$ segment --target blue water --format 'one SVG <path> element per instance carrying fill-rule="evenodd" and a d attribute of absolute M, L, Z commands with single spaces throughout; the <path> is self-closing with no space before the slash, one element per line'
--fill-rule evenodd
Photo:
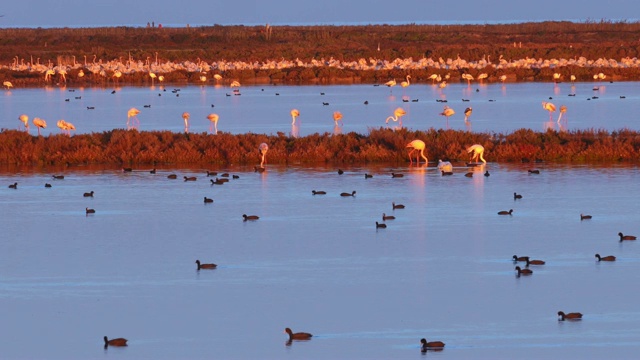
<path fill-rule="evenodd" d="M 55 126 L 58 120 L 63 119 L 76 125 L 76 134 L 107 131 L 117 128 L 126 128 L 128 110 L 132 107 L 139 109 L 140 130 L 168 130 L 176 132 L 184 131 L 183 111 L 191 114 L 189 132 L 209 132 L 211 123 L 206 117 L 211 113 L 219 114 L 218 131 L 236 134 L 249 132 L 271 134 L 281 132 L 288 135 L 301 136 L 317 133 L 339 133 L 356 132 L 365 134 L 372 128 L 397 127 L 400 123 L 384 121 L 400 106 L 408 113 L 401 119 L 405 128 L 416 130 L 447 128 L 480 132 L 510 132 L 522 128 L 544 131 L 549 128 L 558 130 L 601 129 L 612 131 L 626 128 L 640 131 L 640 125 L 632 115 L 640 104 L 640 90 L 635 82 L 595 82 L 590 83 L 546 83 L 470 84 L 455 83 L 442 90 L 430 84 L 413 84 L 406 88 L 367 85 L 335 86 L 314 85 L 308 86 L 242 86 L 238 96 L 230 88 L 219 86 L 187 86 L 121 87 L 112 95 L 113 88 L 90 88 L 58 87 L 18 89 L 3 92 L 0 97 L 0 129 L 24 129 L 18 118 L 23 112 L 31 118 L 38 117 L 47 121 L 48 127 L 41 132 L 45 136 L 62 132 Z M 544 101 L 555 103 L 557 110 L 550 120 L 549 113 L 540 104 Z M 447 120 L 440 115 L 446 104 L 457 112 Z M 333 120 L 334 110 L 343 113 L 343 122 L 336 126 Z M 300 110 L 300 116 L 293 127 L 290 112 L 294 108 Z M 468 123 L 464 123 L 464 109 L 472 107 L 473 111 Z M 557 122 L 561 105 L 568 107 L 561 122 Z M 30 122 L 30 132 L 37 135 L 37 129 Z"/>
<path fill-rule="evenodd" d="M 617 232 L 639 235 L 637 166 L 583 166 L 538 164 L 540 175 L 529 175 L 530 165 L 489 164 L 475 169 L 473 178 L 463 176 L 469 169 L 456 163 L 453 176 L 442 177 L 433 167 L 350 167 L 340 176 L 335 168 L 268 167 L 265 173 L 255 173 L 250 167 L 211 168 L 240 176 L 221 186 L 211 186 L 203 168 L 163 168 L 153 175 L 144 170 L 125 173 L 116 168 L 0 170 L 0 227 L 4 230 L 0 242 L 0 354 L 2 359 L 80 359 L 116 357 L 126 359 L 224 358 L 229 359 L 408 359 L 420 357 L 419 338 L 446 342 L 445 350 L 427 355 L 455 359 L 544 358 L 634 358 L 639 351 L 640 317 L 634 285 L 640 276 L 640 249 L 635 241 L 619 242 Z M 533 267 L 533 276 L 517 278 L 512 255 L 545 260 L 547 265 Z M 284 327 L 315 334 L 311 341 L 287 343 Z M 129 338 L 129 347 L 102 349 L 104 336 Z M 558 322 L 556 312 L 583 312 L 583 321 Z M 167 179 L 168 173 L 199 177 L 194 183 Z M 219 264 L 216 270 L 196 270 L 195 260 Z M 594 254 L 618 256 L 616 263 L 597 263 Z M 375 229 L 383 214 L 396 216 L 385 229 Z M 242 222 L 242 214 L 261 216 L 257 222 Z M 513 209 L 513 216 L 498 216 L 497 211 Z M 594 215 L 592 220 L 580 221 L 580 213 Z M 405 209 L 392 210 L 392 202 L 405 204 Z M 341 197 L 338 193 L 355 191 L 356 197 Z M 311 190 L 326 190 L 328 195 L 311 195 Z M 51 174 L 65 174 L 64 180 L 52 180 Z M 214 204 L 203 204 L 203 196 L 214 198 Z M 83 192 L 96 191 L 93 198 L 82 197 Z M 513 191 L 523 195 L 523 199 L 513 200 Z M 391 171 L 406 175 L 392 179 Z M 6 187 L 18 181 L 17 191 Z M 87 217 L 85 207 L 97 210 Z"/>

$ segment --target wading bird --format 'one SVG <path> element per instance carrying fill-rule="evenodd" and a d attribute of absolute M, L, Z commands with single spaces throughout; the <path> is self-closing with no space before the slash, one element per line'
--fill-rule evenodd
<path fill-rule="evenodd" d="M 36 117 L 33 119 L 33 123 L 37 128 L 39 137 L 41 135 L 40 130 L 42 128 L 46 128 L 47 125 L 45 120 Z"/>
<path fill-rule="evenodd" d="M 554 104 L 550 102 L 542 102 L 542 108 L 549 112 L 549 116 L 550 116 L 549 120 L 552 121 L 552 113 L 556 111 L 556 108 Z"/>
<path fill-rule="evenodd" d="M 214 134 L 217 134 L 217 125 L 219 118 L 218 114 L 212 113 L 208 115 L 207 118 L 210 122 L 209 132 L 214 132 Z"/>
<path fill-rule="evenodd" d="M 73 124 L 61 119 L 57 123 L 57 127 L 60 128 L 63 133 L 65 133 L 70 136 L 70 131 L 76 129 L 74 125 Z"/>
<path fill-rule="evenodd" d="M 403 109 L 399 107 L 394 110 L 394 116 L 389 116 L 386 120 L 387 125 L 390 119 L 391 120 L 395 122 L 398 122 L 399 120 L 399 124 L 402 125 L 402 121 L 401 120 L 402 116 L 406 115 L 406 111 Z"/>
<path fill-rule="evenodd" d="M 449 126 L 448 119 L 451 116 L 455 114 L 455 111 L 449 107 L 447 106 L 445 106 L 442 113 L 439 114 L 446 117 L 447 124 L 447 128 Z"/>
<path fill-rule="evenodd" d="M 473 110 L 472 107 L 469 107 L 465 109 L 464 114 L 465 116 L 464 121 L 467 122 L 469 117 L 471 116 Z"/>
<path fill-rule="evenodd" d="M 341 112 L 340 111 L 336 111 L 333 113 L 333 117 L 335 125 L 336 126 L 338 126 L 338 121 L 340 121 L 342 126 L 343 126 L 343 124 L 342 120 L 343 116 Z"/>
<path fill-rule="evenodd" d="M 408 145 L 407 143 L 406 148 L 412 148 L 408 155 L 410 160 L 410 163 L 412 163 L 412 155 L 414 151 L 418 152 L 419 150 L 419 154 L 416 154 L 416 161 L 419 165 L 420 159 L 419 161 L 419 156 L 421 156 L 425 161 L 425 163 L 428 163 L 428 158 L 424 155 L 424 151 L 426 147 L 426 144 L 421 140 L 413 140 Z"/>
<path fill-rule="evenodd" d="M 13 86 L 13 84 L 9 81 L 5 81 L 4 80 L 3 85 L 7 90 L 10 90 Z"/>
<path fill-rule="evenodd" d="M 127 115 L 127 130 L 135 128 L 140 124 L 138 119 L 137 116 L 140 112 L 137 108 L 132 108 L 128 110 Z"/>
<path fill-rule="evenodd" d="M 406 75 L 406 81 L 402 81 L 401 83 L 401 87 L 408 87 L 410 84 L 410 80 L 408 80 L 412 77 L 410 75 Z"/>
<path fill-rule="evenodd" d="M 561 119 L 564 113 L 565 114 L 567 110 L 567 107 L 565 105 L 561 105 L 560 107 L 558 120 L 557 121 L 558 124 L 560 124 Z"/>
<path fill-rule="evenodd" d="M 296 120 L 300 115 L 300 114 L 299 110 L 295 109 L 292 109 L 290 112 L 290 113 L 292 117 L 292 125 L 295 125 Z"/>
<path fill-rule="evenodd" d="M 19 120 L 24 124 L 25 130 L 26 131 L 28 132 L 29 130 L 29 118 L 26 114 L 22 114 L 19 116 Z"/>
<path fill-rule="evenodd" d="M 478 163 L 478 159 L 479 160 L 486 164 L 486 160 L 483 158 L 484 148 L 482 145 L 478 144 L 474 144 L 466 149 L 468 153 L 472 154 L 470 161 Z"/>
<path fill-rule="evenodd" d="M 261 155 L 261 160 L 260 167 L 262 168 L 265 166 L 263 166 L 266 162 L 266 155 L 269 149 L 268 145 L 265 143 L 261 143 L 259 146 L 259 151 Z"/>
<path fill-rule="evenodd" d="M 184 121 L 185 129 L 185 133 L 188 133 L 189 131 L 189 125 L 190 113 L 186 112 L 183 112 L 182 117 Z"/>

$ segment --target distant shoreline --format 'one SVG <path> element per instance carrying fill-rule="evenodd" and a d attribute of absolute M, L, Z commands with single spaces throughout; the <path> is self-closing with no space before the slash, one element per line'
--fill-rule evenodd
<path fill-rule="evenodd" d="M 228 85 L 233 81 L 264 84 L 351 83 L 382 84 L 392 79 L 400 81 L 410 74 L 414 83 L 432 83 L 431 75 L 438 75 L 449 82 L 463 82 L 462 75 L 468 74 L 476 78 L 486 72 L 485 82 L 548 81 L 570 81 L 571 74 L 579 81 L 593 81 L 593 76 L 602 72 L 608 81 L 636 81 L 640 79 L 640 22 L 589 21 L 580 23 L 568 22 L 537 22 L 506 24 L 428 25 L 415 24 L 350 26 L 246 26 L 156 27 L 117 27 L 32 29 L 6 28 L 0 30 L 0 80 L 10 82 L 15 87 L 57 85 L 83 86 L 150 85 L 160 80 L 151 77 L 151 72 L 171 84 L 213 84 Z M 47 70 L 53 70 L 52 76 L 46 76 Z M 213 80 L 214 75 L 221 75 L 221 79 Z M 553 78 L 556 72 L 562 77 Z"/>

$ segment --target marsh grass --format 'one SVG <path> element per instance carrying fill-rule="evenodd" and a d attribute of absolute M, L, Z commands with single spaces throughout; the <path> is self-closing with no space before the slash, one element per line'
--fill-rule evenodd
<path fill-rule="evenodd" d="M 552 130 L 537 132 L 527 129 L 521 129 L 508 134 L 496 133 L 474 133 L 456 130 L 429 129 L 425 131 L 391 130 L 383 128 L 371 128 L 367 134 L 350 133 L 338 135 L 316 133 L 305 137 L 293 138 L 280 132 L 274 135 L 255 134 L 251 133 L 235 135 L 224 133 L 213 135 L 205 133 L 174 133 L 167 131 L 140 132 L 136 130 L 118 130 L 70 136 L 59 134 L 44 136 L 33 136 L 22 131 L 6 130 L 0 131 L 0 165 L 61 165 L 116 164 L 139 165 L 166 164 L 220 164 L 253 165 L 260 161 L 258 147 L 261 142 L 269 143 L 268 164 L 307 164 L 311 165 L 342 164 L 407 163 L 406 144 L 415 139 L 422 139 L 427 145 L 425 153 L 430 160 L 447 159 L 454 161 L 464 161 L 469 158 L 465 148 L 473 144 L 482 144 L 485 148 L 485 158 L 492 162 L 515 162 L 539 160 L 550 162 L 592 163 L 601 162 L 638 162 L 640 158 L 640 133 L 626 129 L 612 132 L 594 129 L 560 132 Z"/>

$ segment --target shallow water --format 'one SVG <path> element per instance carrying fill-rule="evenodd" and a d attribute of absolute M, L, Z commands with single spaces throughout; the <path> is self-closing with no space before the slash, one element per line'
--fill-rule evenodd
<path fill-rule="evenodd" d="M 443 90 L 432 84 L 413 84 L 406 88 L 367 85 L 305 86 L 242 86 L 238 96 L 228 87 L 187 86 L 174 93 L 174 87 L 120 87 L 112 94 L 113 88 L 91 88 L 57 87 L 5 90 L 0 97 L 0 128 L 21 129 L 23 125 L 17 120 L 21 113 L 47 120 L 48 126 L 43 135 L 59 133 L 55 123 L 61 118 L 76 125 L 76 133 L 102 132 L 118 128 L 126 128 L 128 108 L 135 107 L 139 109 L 140 130 L 168 130 L 176 132 L 184 131 L 182 112 L 191 113 L 190 132 L 209 132 L 210 123 L 206 117 L 209 113 L 217 113 L 220 117 L 217 130 L 235 134 L 249 132 L 271 134 L 279 132 L 300 136 L 316 133 L 337 133 L 356 132 L 366 134 L 370 128 L 400 125 L 396 122 L 384 123 L 397 107 L 403 107 L 407 113 L 402 119 L 403 126 L 412 130 L 425 130 L 431 128 L 447 128 L 447 121 L 440 114 L 446 104 L 457 112 L 448 121 L 448 128 L 487 132 L 510 132 L 523 127 L 539 131 L 549 128 L 571 130 L 592 128 L 612 131 L 627 128 L 640 131 L 640 126 L 633 116 L 640 100 L 640 92 L 636 82 L 594 83 L 552 83 L 462 84 L 451 84 Z M 558 109 L 549 122 L 549 114 L 541 106 L 542 101 L 552 101 Z M 332 115 L 335 110 L 343 113 L 343 125 L 335 126 Z M 301 112 L 296 126 L 292 126 L 290 112 L 294 107 Z M 464 109 L 471 106 L 473 110 L 469 125 L 464 122 Z M 560 105 L 566 105 L 568 109 L 561 123 L 557 123 Z M 31 124 L 31 133 L 36 135 L 37 129 Z M 435 100 L 448 100 L 444 104 Z"/>
<path fill-rule="evenodd" d="M 425 355 L 451 359 L 545 358 L 634 358 L 640 349 L 640 317 L 634 285 L 640 276 L 640 250 L 635 241 L 619 242 L 618 232 L 638 235 L 639 189 L 636 185 L 637 166 L 580 166 L 536 164 L 542 174 L 529 175 L 531 165 L 490 164 L 476 168 L 472 179 L 462 175 L 468 170 L 458 163 L 453 176 L 441 177 L 433 167 L 394 167 L 406 176 L 392 179 L 390 166 L 347 168 L 342 176 L 333 168 L 268 167 L 265 173 L 255 173 L 248 167 L 217 169 L 241 176 L 222 186 L 211 186 L 203 169 L 160 169 L 156 175 L 143 170 L 124 174 L 119 169 L 95 168 L 66 170 L 0 169 L 0 227 L 0 317 L 3 323 L 0 344 L 0 358 L 86 359 L 91 358 L 156 359 L 195 358 L 326 359 L 407 359 L 420 357 L 419 338 L 446 342 L 445 350 Z M 533 276 L 517 278 L 511 258 L 514 254 L 546 260 L 546 266 L 532 266 Z M 286 345 L 285 327 L 313 333 L 313 340 Z M 129 347 L 102 349 L 104 336 L 129 338 Z M 558 311 L 585 313 L 583 321 L 558 322 Z M 384 212 L 396 216 L 384 230 L 374 228 Z M 218 269 L 196 271 L 195 260 L 218 263 Z M 597 263 L 594 254 L 618 256 L 616 263 Z M 242 214 L 260 215 L 258 222 L 242 222 Z M 514 209 L 513 216 L 498 216 L 497 211 Z M 392 202 L 406 204 L 406 209 L 392 210 Z M 198 175 L 196 182 L 183 182 L 181 177 Z M 594 219 L 580 221 L 579 213 L 590 213 Z M 338 193 L 355 191 L 356 197 L 340 197 Z M 96 214 L 85 216 L 85 207 L 96 208 Z M 328 195 L 310 195 L 313 189 L 327 191 Z M 213 197 L 214 204 L 203 204 L 203 196 Z M 179 180 L 166 179 L 170 172 L 178 173 Z M 513 200 L 513 191 L 523 195 L 523 199 Z M 81 196 L 93 189 L 94 199 Z M 50 178 L 63 172 L 64 181 Z M 18 181 L 17 191 L 6 187 Z M 491 177 L 481 176 L 488 168 Z"/>

